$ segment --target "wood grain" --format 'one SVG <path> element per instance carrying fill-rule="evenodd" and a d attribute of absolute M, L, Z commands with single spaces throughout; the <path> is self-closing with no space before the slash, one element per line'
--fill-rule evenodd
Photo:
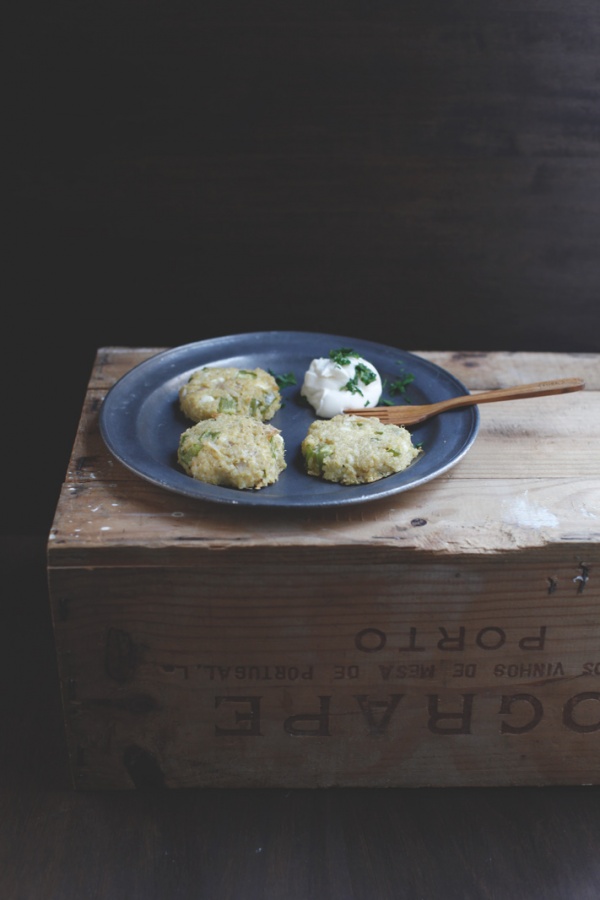
<path fill-rule="evenodd" d="M 204 786 L 269 788 L 572 784 L 600 782 L 597 746 L 600 662 L 596 659 L 600 504 L 597 357 L 561 358 L 559 369 L 588 368 L 593 386 L 579 393 L 483 407 L 480 435 L 470 453 L 448 473 L 411 492 L 356 507 L 296 511 L 225 507 L 182 497 L 145 482 L 112 459 L 98 434 L 98 414 L 107 389 L 128 366 L 155 353 L 151 350 L 100 349 L 48 546 L 48 574 L 73 784 L 82 789 Z M 436 360 L 484 383 L 502 379 L 503 355 L 445 354 Z M 511 354 L 508 363 L 519 381 L 550 378 L 546 356 Z"/>
<path fill-rule="evenodd" d="M 564 900 L 565 896 L 596 900 L 597 882 L 598 787 L 344 789 L 322 790 L 233 789 L 102 791 L 73 791 L 69 785 L 47 594 L 43 540 L 33 548 L 15 538 L 0 544 L 3 571 L 14 587 L 4 596 L 3 610 L 9 624 L 0 634 L 2 673 L 11 688 L 3 697 L 4 733 L 0 744 L 3 784 L 0 800 L 1 892 L 4 897 L 79 900 L 82 895 L 141 900 L 191 900 L 199 895 L 235 900 L 254 896 L 269 900 L 327 897 L 340 900 L 412 900 L 420 894 L 447 900 L 479 900 L 483 896 L 524 900 L 542 894 L 546 900 Z"/>
<path fill-rule="evenodd" d="M 100 555 L 110 548 L 146 557 L 146 547 L 172 545 L 174 554 L 205 546 L 227 546 L 229 528 L 232 546 L 298 546 L 329 547 L 340 544 L 387 547 L 397 551 L 416 549 L 444 553 L 465 545 L 473 554 L 558 543 L 565 539 L 584 544 L 597 538 L 599 459 L 593 449 L 600 439 L 598 406 L 600 369 L 596 355 L 421 353 L 463 380 L 468 388 L 479 389 L 514 381 L 542 380 L 558 372 L 564 377 L 580 375 L 586 379 L 586 390 L 565 398 L 553 397 L 482 407 L 480 434 L 466 458 L 441 478 L 406 495 L 355 508 L 288 512 L 223 509 L 170 494 L 137 478 L 110 456 L 98 432 L 97 417 L 105 392 L 129 367 L 160 351 L 103 348 L 98 353 L 51 537 L 51 553 L 54 560 L 81 559 L 82 551 Z M 412 527 L 412 519 L 426 520 L 426 527 Z"/>

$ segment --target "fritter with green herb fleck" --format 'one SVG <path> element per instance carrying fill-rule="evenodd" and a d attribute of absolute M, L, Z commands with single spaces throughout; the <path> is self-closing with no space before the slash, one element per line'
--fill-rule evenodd
<path fill-rule="evenodd" d="M 187 475 L 206 483 L 240 489 L 259 489 L 275 482 L 286 467 L 284 441 L 278 429 L 271 425 L 245 415 L 222 413 L 214 417 L 200 422 L 185 431 L 180 437 L 177 460 Z"/>
<path fill-rule="evenodd" d="M 281 406 L 281 396 L 277 382 L 273 376 L 262 368 L 246 369 L 231 367 L 205 367 L 193 373 L 187 382 L 179 391 L 179 400 L 182 411 L 192 422 L 198 422 L 222 413 L 246 415 L 262 421 L 270 420 Z"/>
<path fill-rule="evenodd" d="M 322 478 L 327 481 L 349 485 L 373 482 L 403 470 L 422 452 L 413 445 L 410 433 L 401 426 L 381 424 L 380 419 L 341 414 L 327 420 L 319 420 L 312 423 L 301 446 L 308 474 Z"/>

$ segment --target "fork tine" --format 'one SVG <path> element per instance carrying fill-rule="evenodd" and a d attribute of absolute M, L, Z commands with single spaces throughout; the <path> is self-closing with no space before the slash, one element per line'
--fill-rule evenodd
<path fill-rule="evenodd" d="M 374 408 L 369 409 L 361 409 L 357 410 L 355 409 L 351 409 L 343 410 L 343 413 L 347 415 L 354 415 L 366 418 L 377 418 L 382 419 L 382 416 L 386 414 L 383 410 Z"/>
<path fill-rule="evenodd" d="M 408 405 L 403 406 L 381 407 L 375 407 L 351 410 L 344 410 L 344 413 L 350 415 L 356 415 L 367 418 L 376 418 L 384 424 L 394 424 L 406 426 L 416 424 L 427 417 L 426 410 L 421 407 L 415 407 Z"/>
<path fill-rule="evenodd" d="M 385 407 L 373 407 L 369 409 L 344 410 L 344 414 L 355 415 L 366 418 L 376 418 L 384 424 L 396 424 L 402 417 L 402 408 L 398 409 L 393 408 L 389 409 Z"/>

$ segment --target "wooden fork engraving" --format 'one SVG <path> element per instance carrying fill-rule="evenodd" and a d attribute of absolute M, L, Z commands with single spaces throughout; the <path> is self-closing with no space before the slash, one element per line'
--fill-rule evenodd
<path fill-rule="evenodd" d="M 566 378 L 539 382 L 474 394 L 463 395 L 426 405 L 381 406 L 354 410 L 343 410 L 347 414 L 378 418 L 383 424 L 411 425 L 416 424 L 445 411 L 486 403 L 567 393 L 582 390 L 586 384 L 579 378 Z"/>

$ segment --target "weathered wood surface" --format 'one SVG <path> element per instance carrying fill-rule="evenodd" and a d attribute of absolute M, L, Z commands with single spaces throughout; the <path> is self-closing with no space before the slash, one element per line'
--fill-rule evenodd
<path fill-rule="evenodd" d="M 562 375 L 584 376 L 588 388 L 582 393 L 483 406 L 480 436 L 469 454 L 445 476 L 398 497 L 336 511 L 262 511 L 193 501 L 144 482 L 111 459 L 98 434 L 97 417 L 105 392 L 132 364 L 158 351 L 109 348 L 100 351 L 48 547 L 50 589 L 72 776 L 77 787 L 190 786 L 313 787 L 338 786 L 554 784 L 600 783 L 600 656 L 600 596 L 596 573 L 600 562 L 599 377 L 597 356 L 423 353 L 455 373 L 474 390 Z"/>
<path fill-rule="evenodd" d="M 413 900 L 420 895 L 432 900 L 530 900 L 542 897 L 546 900 L 596 900 L 598 880 L 597 844 L 600 825 L 600 787 L 426 789 L 232 790 L 70 791 L 56 678 L 56 664 L 46 595 L 43 542 L 28 550 L 14 540 L 7 549 L 2 541 L 4 575 L 12 586 L 3 599 L 9 625 L 0 632 L 1 656 L 6 684 L 3 707 L 3 734 L 0 745 L 3 779 L 0 826 L 0 896 L 14 900 L 101 900 L 195 900 L 199 898 L 285 900 Z"/>
<path fill-rule="evenodd" d="M 151 547 L 183 560 L 188 549 L 193 557 L 204 548 L 295 546 L 321 548 L 358 547 L 448 553 L 484 553 L 550 545 L 586 545 L 600 536 L 600 357 L 594 354 L 460 353 L 422 352 L 423 356 L 451 371 L 473 392 L 553 377 L 582 376 L 586 381 L 586 390 L 573 394 L 481 406 L 481 427 L 476 442 L 464 459 L 443 476 L 415 490 L 389 499 L 331 511 L 292 511 L 232 509 L 173 495 L 142 480 L 114 460 L 102 441 L 97 424 L 98 411 L 107 390 L 127 370 L 160 349 L 107 348 L 99 351 L 51 537 L 50 552 L 53 566 L 75 564 L 84 554 L 90 559 L 117 553 L 121 561 L 146 558 Z"/>
<path fill-rule="evenodd" d="M 302 553 L 296 561 L 274 550 L 270 559 L 216 553 L 222 565 L 175 568 L 117 566 L 54 570 L 51 581 L 73 780 L 78 788 L 222 786 L 273 787 L 564 784 L 600 783 L 598 591 L 575 555 L 542 553 L 480 560 L 452 558 L 447 564 L 380 564 L 342 558 L 318 564 Z"/>

